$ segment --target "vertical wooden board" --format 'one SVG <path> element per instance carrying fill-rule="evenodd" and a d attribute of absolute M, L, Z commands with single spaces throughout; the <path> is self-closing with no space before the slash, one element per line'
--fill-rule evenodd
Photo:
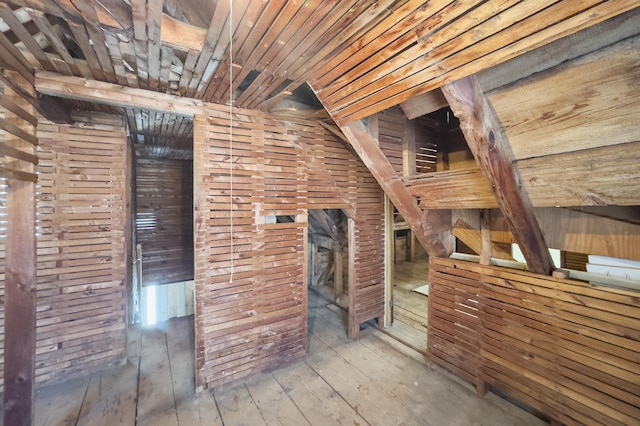
<path fill-rule="evenodd" d="M 70 380 L 61 385 L 53 385 L 41 388 L 35 406 L 35 415 L 34 424 L 46 426 L 63 425 L 75 425 L 78 420 L 86 391 L 89 384 L 90 376 Z"/>
<path fill-rule="evenodd" d="M 6 180 L 6 186 L 2 193 L 6 206 L 6 226 L 3 304 L 3 372 L 4 420 L 5 424 L 26 425 L 32 424 L 34 413 L 33 400 L 35 375 L 36 307 L 36 182 L 18 180 L 19 175 Z M 35 138 L 35 126 L 17 116 L 14 120 L 16 129 L 8 132 L 6 123 L 3 127 L 2 147 L 16 151 L 12 156 L 18 160 L 13 162 L 11 156 L 1 160 L 17 163 L 16 172 L 27 175 L 34 173 L 34 166 L 31 161 L 19 161 L 24 154 L 32 156 L 35 150 L 32 143 L 20 136 L 23 133 L 31 138 Z M 27 100 L 7 86 L 2 89 L 1 97 L 22 108 L 32 109 Z M 20 78 L 17 73 L 9 73 L 28 94 L 34 91 L 29 84 Z M 12 119 L 14 114 L 4 108 L 0 108 L 4 121 Z M 1 10 L 10 10 L 6 6 Z"/>

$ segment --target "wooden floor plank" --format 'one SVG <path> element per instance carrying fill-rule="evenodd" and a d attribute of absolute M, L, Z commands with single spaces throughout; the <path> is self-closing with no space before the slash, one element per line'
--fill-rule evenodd
<path fill-rule="evenodd" d="M 219 389 L 214 391 L 215 400 L 218 406 L 225 426 L 255 426 L 267 424 L 252 398 L 244 383 L 239 383 L 231 386 L 223 386 Z"/>
<path fill-rule="evenodd" d="M 34 424 L 40 426 L 58 426 L 75 425 L 84 399 L 89 382 L 89 376 L 71 380 L 58 385 L 53 385 L 37 390 L 36 395 Z"/>
<path fill-rule="evenodd" d="M 305 363 L 299 363 L 288 368 L 282 369 L 273 373 L 275 378 L 310 423 L 314 425 L 342 424 L 347 425 L 365 425 L 366 421 L 345 401 L 339 395 L 326 381 Z"/>
<path fill-rule="evenodd" d="M 165 330 L 158 328 L 148 328 L 143 331 L 142 338 L 140 369 L 140 378 L 138 386 L 138 411 L 137 424 L 153 426 L 165 425 L 177 426 L 178 422 L 175 404 Z"/>
<path fill-rule="evenodd" d="M 187 426 L 208 425 L 223 425 L 212 393 L 207 391 L 196 394 L 195 390 L 194 339 L 194 331 L 191 317 L 186 318 L 173 318 L 167 321 L 166 335 L 172 378 L 175 406 L 177 411 L 178 424 Z"/>
<path fill-rule="evenodd" d="M 238 383 L 223 386 L 213 391 L 194 393 L 193 349 L 193 317 L 169 320 L 162 328 L 129 329 L 128 364 L 39 391 L 36 402 L 36 425 L 43 425 L 224 425 L 301 425 L 305 424 L 320 425 L 431 425 L 450 424 L 539 426 L 545 423 L 493 394 L 483 398 L 477 396 L 473 388 L 439 367 L 425 362 L 425 357 L 372 326 L 361 331 L 358 341 L 349 340 L 346 335 L 346 311 L 336 306 L 330 298 L 322 297 L 322 292 L 309 291 L 309 320 L 310 346 L 306 361 Z M 133 418 L 136 396 L 138 419 Z"/>
<path fill-rule="evenodd" d="M 270 374 L 266 374 L 254 380 L 250 380 L 246 382 L 247 388 L 251 395 L 252 399 L 255 403 L 267 424 L 298 425 L 310 425 L 310 423 L 289 397 L 277 380 Z"/>
<path fill-rule="evenodd" d="M 386 425 L 406 423 L 404 406 L 401 402 L 393 399 L 384 389 L 382 384 L 376 383 L 358 370 L 351 364 L 332 350 L 321 350 L 307 357 L 307 363 L 316 373 L 320 374 L 331 387 L 336 390 L 349 405 L 371 425 Z M 311 341 L 325 346 L 330 349 L 321 339 L 313 335 Z"/>
<path fill-rule="evenodd" d="M 137 396 L 138 363 L 127 362 L 125 365 L 114 367 L 104 371 L 93 374 L 91 378 L 77 424 L 91 426 L 96 425 L 103 426 L 135 424 Z"/>

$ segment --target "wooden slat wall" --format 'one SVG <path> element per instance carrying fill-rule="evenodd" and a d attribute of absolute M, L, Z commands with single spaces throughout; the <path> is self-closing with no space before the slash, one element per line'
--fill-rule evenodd
<path fill-rule="evenodd" d="M 635 424 L 640 416 L 640 305 L 638 294 L 632 291 L 595 286 L 584 283 L 460 261 L 431 258 L 430 273 L 436 284 L 431 288 L 429 312 L 431 316 L 450 315 L 450 320 L 444 326 L 430 322 L 429 353 L 434 361 L 458 373 L 460 369 L 451 368 L 453 358 L 458 364 L 468 360 L 479 363 L 475 371 L 465 370 L 461 376 L 477 384 L 486 383 L 567 425 L 622 425 Z M 461 309 L 443 309 L 438 301 L 449 294 L 451 289 L 467 283 L 477 289 L 477 305 L 473 316 Z M 451 339 L 441 346 L 431 336 L 450 330 L 453 324 L 478 323 L 482 327 L 475 329 L 476 349 L 472 353 L 465 347 L 466 341 Z M 460 357 L 461 353 L 473 355 Z"/>
<path fill-rule="evenodd" d="M 383 266 L 383 214 L 376 214 L 383 208 L 381 191 L 366 169 L 339 140 L 317 123 L 308 121 L 279 122 L 269 115 L 255 111 L 234 109 L 232 148 L 229 139 L 229 108 L 211 105 L 205 116 L 196 116 L 194 132 L 194 166 L 196 242 L 195 250 L 197 383 L 200 388 L 213 387 L 299 359 L 305 355 L 307 310 L 307 276 L 305 254 L 307 243 L 307 208 L 341 208 L 352 218 L 357 216 L 355 264 L 363 266 L 378 263 Z M 380 316 L 384 296 L 361 301 L 353 321 L 367 321 L 370 315 Z M 379 284 L 367 272 L 357 270 L 357 284 L 364 289 Z M 295 216 L 294 223 L 270 223 L 269 216 Z M 379 239 L 378 251 L 373 247 Z"/>
<path fill-rule="evenodd" d="M 378 138 L 380 147 L 393 166 L 397 173 L 401 176 L 403 175 L 403 140 L 405 136 L 405 128 L 408 124 L 408 120 L 400 108 L 391 108 L 378 114 Z"/>
<path fill-rule="evenodd" d="M 38 293 L 36 378 L 40 383 L 65 379 L 120 362 L 125 356 L 126 332 L 125 253 L 125 224 L 127 220 L 125 168 L 127 164 L 126 135 L 122 120 L 118 117 L 94 113 L 76 117 L 77 122 L 72 125 L 61 125 L 41 120 L 38 126 L 40 163 L 38 167 L 40 190 L 37 200 L 39 234 L 37 242 L 38 280 Z"/>
<path fill-rule="evenodd" d="M 349 285 L 350 300 L 354 298 L 353 305 L 356 312 L 350 313 L 354 318 L 350 326 L 357 327 L 361 323 L 368 320 L 381 317 L 384 313 L 385 289 L 384 238 L 385 228 L 384 195 L 376 181 L 364 164 L 358 161 L 358 171 L 356 209 L 353 238 L 354 258 L 352 269 L 354 276 Z M 355 337 L 358 330 L 351 330 L 350 337 Z"/>
<path fill-rule="evenodd" d="M 143 285 L 154 285 L 193 280 L 193 198 L 192 161 L 151 158 L 137 158 L 136 163 L 136 242 L 142 246 Z"/>

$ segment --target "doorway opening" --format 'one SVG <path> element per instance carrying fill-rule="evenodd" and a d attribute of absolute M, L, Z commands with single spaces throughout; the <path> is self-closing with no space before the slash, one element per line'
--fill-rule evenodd
<path fill-rule="evenodd" d="M 341 319 L 343 328 L 347 331 L 347 317 L 346 312 L 349 308 L 349 295 L 348 291 L 349 273 L 349 259 L 348 218 L 341 209 L 309 209 L 308 214 L 308 246 L 307 250 L 308 280 L 308 302 L 309 333 L 313 333 L 313 325 L 316 318 L 317 309 L 333 311 L 333 316 Z"/>
<path fill-rule="evenodd" d="M 171 318 L 192 315 L 194 311 L 193 162 L 192 148 L 193 142 L 193 119 L 186 117 L 180 117 L 146 111 L 135 110 L 128 113 L 129 130 L 135 153 L 132 160 L 133 249 L 134 267 L 133 303 L 134 321 L 143 325 L 153 325 Z M 165 125 L 171 121 L 175 122 L 173 127 Z M 172 128 L 175 133 L 165 131 Z"/>
<path fill-rule="evenodd" d="M 428 307 L 429 278 L 428 256 L 422 246 L 418 243 L 409 226 L 394 207 L 389 235 L 391 242 L 390 246 L 391 252 L 389 261 L 392 269 L 391 282 L 388 308 L 391 310 L 385 331 L 390 335 L 413 349 L 426 354 L 427 348 Z"/>

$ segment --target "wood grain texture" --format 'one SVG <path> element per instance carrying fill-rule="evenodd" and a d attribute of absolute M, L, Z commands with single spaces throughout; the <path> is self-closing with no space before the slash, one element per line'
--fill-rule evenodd
<path fill-rule="evenodd" d="M 415 200 L 409 192 L 397 173 L 378 145 L 377 140 L 368 131 L 362 122 L 355 122 L 341 127 L 341 128 L 359 156 L 375 177 L 378 182 L 403 217 L 411 227 L 416 236 L 428 253 L 433 256 L 445 256 L 447 251 L 438 238 L 427 233 L 423 221 L 423 215 Z"/>
<path fill-rule="evenodd" d="M 525 190 L 519 183 L 518 170 L 514 167 L 508 140 L 492 108 L 481 89 L 476 77 L 472 76 L 444 86 L 442 90 L 452 109 L 460 121 L 460 127 L 481 170 L 489 182 L 500 208 L 510 225 L 512 232 L 522 251 L 531 271 L 542 274 L 549 275 L 554 267 L 544 238 L 533 212 L 533 206 Z"/>
<path fill-rule="evenodd" d="M 193 203 L 192 199 L 193 189 L 193 175 L 191 161 L 150 158 L 137 158 L 136 163 L 136 242 L 142 245 L 143 285 L 154 285 L 193 280 Z"/>
<path fill-rule="evenodd" d="M 559 278 L 545 277 L 525 272 L 446 259 L 431 259 L 430 270 L 432 282 L 429 310 L 431 319 L 444 318 L 447 322 L 430 321 L 429 351 L 434 361 L 473 383 L 483 382 L 567 425 L 591 424 L 606 425 L 633 424 L 640 413 L 637 403 L 640 393 L 640 377 L 637 373 L 640 347 L 640 337 L 637 333 L 639 304 L 634 291 L 607 288 Z M 455 330 L 454 324 L 466 324 L 465 339 L 432 340 L 431 334 Z M 467 291 L 474 302 L 460 305 L 460 298 L 452 298 L 453 291 Z M 474 338 L 475 346 L 468 346 L 468 337 Z M 479 319 L 483 328 L 471 328 Z"/>
<path fill-rule="evenodd" d="M 515 159 L 521 160 L 640 141 L 640 130 L 633 123 L 640 121 L 640 101 L 637 95 L 637 87 L 640 80 L 640 36 L 636 36 L 557 66 L 549 70 L 495 91 L 487 95 L 506 131 Z"/>
<path fill-rule="evenodd" d="M 627 259 L 640 260 L 640 225 L 563 208 L 536 208 L 535 213 L 547 241 L 550 247 L 566 251 L 615 257 Z"/>
<path fill-rule="evenodd" d="M 640 141 L 626 144 L 608 146 L 518 161 L 517 166 L 532 203 L 537 207 L 559 206 L 563 207 L 586 206 L 605 206 L 610 205 L 631 206 L 640 204 L 640 192 L 638 186 L 640 171 L 637 166 L 640 159 Z"/>
<path fill-rule="evenodd" d="M 3 363 L 2 361 L 4 408 L 4 424 L 20 426 L 31 425 L 33 421 L 36 356 L 36 194 L 36 185 L 33 181 L 9 178 L 1 180 L 5 187 L 0 193 L 6 206 L 5 244 L 4 278 L 2 307 L 0 311 L 3 320 L 2 335 Z M 34 147 L 23 139 L 5 133 L 0 136 L 1 146 L 13 147 L 16 151 L 34 156 L 37 164 Z M 0 97 L 24 109 L 26 113 L 33 114 L 33 107 L 19 94 L 7 87 L 1 88 Z M 18 118 L 17 122 L 21 131 L 35 138 L 36 128 L 32 123 Z M 18 162 L 16 169 L 25 173 L 32 174 L 36 171 L 33 162 Z M 33 87 L 16 73 L 9 73 L 26 92 L 33 92 Z M 10 111 L 0 108 L 0 114 L 12 116 Z M 12 158 L 6 158 L 3 153 L 2 163 Z"/>
<path fill-rule="evenodd" d="M 196 348 L 197 387 L 213 387 L 292 362 L 304 356 L 306 345 L 306 261 L 303 246 L 308 225 L 307 209 L 341 208 L 350 216 L 358 218 L 352 243 L 357 274 L 352 297 L 356 306 L 352 320 L 355 325 L 381 315 L 384 307 L 384 244 L 384 222 L 382 192 L 367 171 L 333 134 L 315 122 L 300 120 L 283 123 L 268 114 L 234 108 L 231 116 L 228 108 L 211 106 L 205 115 L 196 118 L 194 162 L 196 214 L 195 218 Z M 266 216 L 295 216 L 295 222 L 269 223 Z M 233 130 L 230 144 L 230 124 Z"/>

